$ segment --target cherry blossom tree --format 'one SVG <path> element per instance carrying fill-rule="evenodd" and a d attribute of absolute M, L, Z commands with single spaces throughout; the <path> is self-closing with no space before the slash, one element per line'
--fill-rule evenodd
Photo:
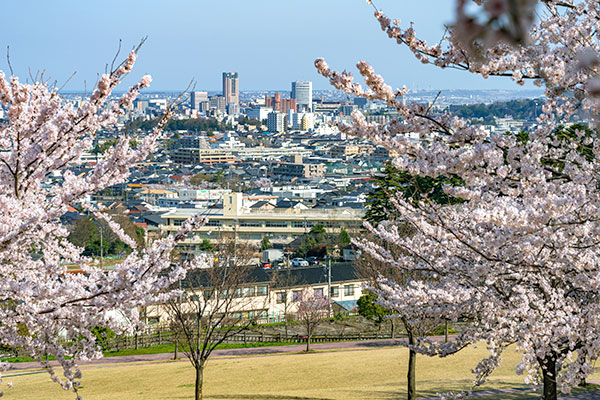
<path fill-rule="evenodd" d="M 305 328 L 307 336 L 306 348 L 306 352 L 310 352 L 310 343 L 315 330 L 318 326 L 329 314 L 329 298 L 321 294 L 315 293 L 314 288 L 306 287 L 300 294 L 297 300 L 297 304 L 296 317 Z"/>
<path fill-rule="evenodd" d="M 186 237 L 202 218 L 187 221 L 175 235 L 155 241 L 153 245 L 143 250 L 136 249 L 136 244 L 106 213 L 86 201 L 89 195 L 123 181 L 128 177 L 130 167 L 156 150 L 156 140 L 170 114 L 168 110 L 162 121 L 152 132 L 140 139 L 136 149 L 130 147 L 130 137 L 123 133 L 116 145 L 108 150 L 88 173 L 75 175 L 68 167 L 93 147 L 95 135 L 103 129 L 112 129 L 118 118 L 126 113 L 141 89 L 149 86 L 151 78 L 148 74 L 117 99 L 112 96 L 113 90 L 132 69 L 137 57 L 137 48 L 129 54 L 124 62 L 101 76 L 89 98 L 77 107 L 60 96 L 57 89 L 45 82 L 23 83 L 15 76 L 8 77 L 0 71 L 0 104 L 7 112 L 8 120 L 0 124 L 0 257 L 2 261 L 0 271 L 0 344 L 14 348 L 38 360 L 49 373 L 52 380 L 73 391 L 78 398 L 81 373 L 76 361 L 101 357 L 93 328 L 104 327 L 120 332 L 129 327 L 118 314 L 135 325 L 139 323 L 137 308 L 152 302 L 164 301 L 172 296 L 165 289 L 185 276 L 186 269 L 201 260 L 172 268 L 168 257 L 176 243 Z M 71 206 L 79 204 L 106 221 L 119 237 L 135 250 L 111 272 L 101 269 L 97 262 L 82 255 L 83 249 L 75 246 L 67 240 L 69 232 L 58 220 Z M 48 356 L 54 356 L 62 368 L 64 377 L 59 377 L 48 361 Z M 67 265 L 78 265 L 84 274 L 68 274 Z"/>
<path fill-rule="evenodd" d="M 352 114 L 353 124 L 338 126 L 344 133 L 369 139 L 400 154 L 392 161 L 395 167 L 415 177 L 450 178 L 444 186 L 445 194 L 465 201 L 447 205 L 440 205 L 425 196 L 417 202 L 398 196 L 391 200 L 401 218 L 367 226 L 378 240 L 363 240 L 356 243 L 375 258 L 418 277 L 407 282 L 398 282 L 382 277 L 375 289 L 383 306 L 434 321 L 466 319 L 471 323 L 452 343 L 433 343 L 422 337 L 414 349 L 425 354 L 446 356 L 477 342 L 485 342 L 491 354 L 476 365 L 474 385 L 481 384 L 500 363 L 503 351 L 514 343 L 523 356 L 516 372 L 526 374 L 526 381 L 543 383 L 543 400 L 557 399 L 557 386 L 566 393 L 592 372 L 592 365 L 600 353 L 600 219 L 600 142 L 595 123 L 599 108 L 600 80 L 598 76 L 599 58 L 600 7 L 598 1 L 477 0 L 482 18 L 466 14 L 469 2 L 458 0 L 456 23 L 448 29 L 442 40 L 432 45 L 417 37 L 412 24 L 405 29 L 376 9 L 375 16 L 388 37 L 411 50 L 422 63 L 471 72 L 486 78 L 505 77 L 520 85 L 528 80 L 545 89 L 545 103 L 536 125 L 528 134 L 491 134 L 447 113 L 434 113 L 431 106 L 403 100 L 409 89 L 391 89 L 365 60 L 356 65 L 368 88 L 355 82 L 351 73 L 332 71 L 322 58 L 315 61 L 318 71 L 336 87 L 351 95 L 381 101 L 397 110 L 399 118 L 385 124 L 369 123 L 359 111 Z M 593 129 L 564 128 L 578 116 L 586 115 Z M 416 234 L 401 235 L 400 225 L 409 223 Z M 392 254 L 380 241 L 386 242 L 404 251 Z M 411 140 L 406 133 L 417 133 L 421 140 Z"/>

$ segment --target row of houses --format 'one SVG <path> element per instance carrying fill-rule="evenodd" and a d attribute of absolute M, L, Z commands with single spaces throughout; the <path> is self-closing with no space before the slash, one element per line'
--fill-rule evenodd
<path fill-rule="evenodd" d="M 304 268 L 294 268 L 282 270 L 266 270 L 258 268 L 254 269 L 249 276 L 247 282 L 235 288 L 237 300 L 228 311 L 235 318 L 257 319 L 262 323 L 283 321 L 286 317 L 286 313 L 293 315 L 297 310 L 297 302 L 303 290 L 308 287 L 313 289 L 316 295 L 329 296 L 333 315 L 356 313 L 357 301 L 363 293 L 366 280 L 361 277 L 353 263 L 336 263 L 331 265 L 331 277 L 329 281 L 329 268 L 320 265 Z M 185 302 L 197 302 L 200 296 L 210 302 L 213 288 L 204 284 L 201 275 L 205 270 L 198 270 L 190 274 L 181 284 L 185 294 L 180 301 Z M 145 312 L 146 322 L 151 325 L 159 325 L 163 326 L 169 324 L 169 317 L 164 305 L 154 305 L 147 308 Z M 285 279 L 276 279 L 275 274 L 285 275 Z"/>

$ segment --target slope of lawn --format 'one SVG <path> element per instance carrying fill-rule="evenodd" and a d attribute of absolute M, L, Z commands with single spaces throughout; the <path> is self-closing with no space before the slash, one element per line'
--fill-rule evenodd
<path fill-rule="evenodd" d="M 399 399 L 405 394 L 407 355 L 407 350 L 402 348 L 371 348 L 366 346 L 356 350 L 335 351 L 300 354 L 218 358 L 209 361 L 205 375 L 205 399 L 261 399 L 265 400 L 288 399 Z M 180 361 L 114 366 L 84 367 L 81 394 L 85 400 L 113 400 L 186 399 L 193 398 L 194 373 L 189 363 Z M 419 396 L 432 396 L 441 391 L 468 389 L 471 379 L 470 369 L 486 354 L 485 347 L 467 349 L 456 355 L 442 359 L 434 359 L 420 356 L 417 373 Z M 73 399 L 75 395 L 63 391 L 49 380 L 46 373 L 5 377 L 3 383 L 12 382 L 14 387 L 5 391 L 5 398 L 25 400 L 42 399 Z M 489 382 L 482 389 L 524 388 L 523 377 L 514 374 L 514 368 L 521 356 L 513 350 L 505 354 L 503 365 L 492 375 Z M 488 400 L 535 398 L 535 393 L 530 390 L 477 397 Z M 600 374 L 597 370 L 590 379 L 600 379 Z"/>

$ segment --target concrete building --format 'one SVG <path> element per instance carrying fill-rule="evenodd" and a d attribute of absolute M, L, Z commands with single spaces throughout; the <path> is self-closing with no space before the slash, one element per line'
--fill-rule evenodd
<path fill-rule="evenodd" d="M 226 236 L 230 237 L 234 236 L 241 240 L 246 240 L 258 242 L 264 237 L 268 237 L 272 242 L 286 243 L 305 234 L 316 224 L 323 224 L 327 233 L 338 235 L 343 227 L 351 234 L 358 234 L 362 229 L 363 209 L 359 209 L 340 207 L 307 209 L 295 208 L 276 208 L 271 210 L 255 209 L 243 206 L 243 193 L 230 193 L 223 196 L 223 208 L 199 209 L 177 209 L 161 215 L 166 223 L 159 228 L 164 235 L 176 231 L 187 218 L 199 214 L 204 215 L 210 220 L 204 225 L 196 228 L 194 237 L 184 240 L 181 245 L 192 250 L 198 250 L 202 239 L 217 240 Z"/>
<path fill-rule="evenodd" d="M 309 156 L 312 154 L 312 150 L 301 147 L 249 147 L 251 148 L 235 149 L 231 149 L 230 152 L 238 158 L 242 160 L 247 159 L 257 159 L 261 161 L 275 159 L 279 159 L 283 156 L 290 155 L 296 155 Z"/>
<path fill-rule="evenodd" d="M 227 189 L 192 189 L 187 188 L 183 189 L 177 189 L 178 198 L 182 200 L 222 200 L 223 196 L 231 192 L 231 190 Z"/>
<path fill-rule="evenodd" d="M 186 164 L 190 165 L 203 164 L 226 163 L 233 164 L 238 160 L 229 152 L 218 149 L 192 148 L 178 148 L 173 153 L 171 158 L 173 162 L 180 164 Z"/>
<path fill-rule="evenodd" d="M 314 129 L 315 121 L 313 113 L 295 113 L 292 118 L 292 128 L 295 130 L 308 131 Z"/>
<path fill-rule="evenodd" d="M 366 108 L 369 103 L 369 101 L 367 98 L 361 97 L 356 97 L 354 98 L 353 99 L 353 104 L 357 106 L 362 109 L 362 108 Z"/>
<path fill-rule="evenodd" d="M 258 108 L 247 109 L 246 111 L 246 115 L 251 119 L 256 119 L 262 122 L 262 121 L 267 119 L 269 113 L 273 112 L 273 108 L 262 107 Z"/>
<path fill-rule="evenodd" d="M 320 163 L 312 164 L 304 163 L 302 156 L 296 155 L 291 157 L 291 162 L 284 162 L 277 166 L 273 172 L 281 177 L 292 178 L 317 178 L 325 176 L 326 169 L 325 164 Z"/>
<path fill-rule="evenodd" d="M 239 104 L 239 76 L 237 72 L 223 72 L 223 86 L 222 84 L 223 92 L 223 96 L 225 99 L 225 105 L 228 105 L 232 103 Z"/>
<path fill-rule="evenodd" d="M 227 106 L 226 98 L 223 96 L 211 96 L 209 100 L 209 105 L 210 109 L 215 109 L 221 113 L 225 113 L 226 111 L 226 104 Z"/>
<path fill-rule="evenodd" d="M 267 121 L 267 129 L 271 132 L 285 132 L 285 114 L 274 111 L 268 114 Z"/>
<path fill-rule="evenodd" d="M 205 104 L 209 101 L 208 94 L 207 92 L 203 91 L 193 91 L 195 92 L 191 92 L 190 101 L 190 108 L 195 111 L 206 111 L 202 109 L 202 104 L 205 103 Z"/>
<path fill-rule="evenodd" d="M 384 115 L 365 115 L 366 120 L 370 123 L 374 122 L 380 124 L 385 124 L 388 122 L 388 118 Z"/>
<path fill-rule="evenodd" d="M 229 103 L 226 108 L 227 114 L 232 116 L 239 115 L 240 113 L 240 107 L 238 103 Z"/>
<path fill-rule="evenodd" d="M 355 154 L 359 154 L 359 148 L 357 145 L 345 144 L 342 144 L 334 146 L 330 149 L 330 156 L 334 158 L 339 158 L 344 159 L 350 156 Z"/>
<path fill-rule="evenodd" d="M 297 107 L 298 111 L 312 111 L 312 82 L 308 81 L 296 81 L 292 83 L 291 94 L 291 98 L 296 100 Z"/>
<path fill-rule="evenodd" d="M 298 164 L 294 163 L 282 163 L 274 170 L 274 174 L 275 174 L 281 177 L 290 178 L 315 178 L 324 177 L 326 169 L 324 164 L 310 164 L 302 163 Z"/>
<path fill-rule="evenodd" d="M 297 109 L 297 104 L 296 99 L 281 99 L 280 94 L 276 93 L 273 97 L 265 97 L 265 103 L 266 107 L 270 107 L 275 111 L 280 112 L 285 114 L 291 110 L 295 112 Z"/>
<path fill-rule="evenodd" d="M 338 111 L 340 115 L 346 116 L 350 116 L 350 115 L 359 108 L 357 107 L 359 106 L 346 104 L 339 107 Z"/>

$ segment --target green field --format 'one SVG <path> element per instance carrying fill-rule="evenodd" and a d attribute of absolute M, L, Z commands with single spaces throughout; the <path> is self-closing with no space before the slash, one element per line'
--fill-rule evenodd
<path fill-rule="evenodd" d="M 407 350 L 402 348 L 364 349 L 297 354 L 218 358 L 210 360 L 206 370 L 205 399 L 260 399 L 264 400 L 287 399 L 401 399 L 405 393 Z M 115 399 L 141 400 L 158 399 L 188 399 L 193 397 L 194 372 L 187 361 L 161 362 L 121 366 L 108 365 L 84 367 L 82 395 L 84 399 L 110 400 Z M 419 396 L 432 396 L 441 391 L 468 389 L 471 378 L 470 370 L 485 353 L 484 348 L 469 348 L 458 354 L 444 359 L 419 358 L 417 375 Z M 5 391 L 5 398 L 25 400 L 54 399 L 74 399 L 73 393 L 64 392 L 55 384 L 51 383 L 46 373 L 4 377 L 4 384 L 12 382 L 14 387 Z M 506 353 L 504 362 L 482 389 L 499 389 L 524 387 L 523 378 L 514 374 L 514 367 L 520 359 L 520 355 L 513 351 Z M 535 398 L 535 393 L 529 391 L 477 397 L 488 400 Z M 590 379 L 600 379 L 600 374 L 597 370 Z"/>

